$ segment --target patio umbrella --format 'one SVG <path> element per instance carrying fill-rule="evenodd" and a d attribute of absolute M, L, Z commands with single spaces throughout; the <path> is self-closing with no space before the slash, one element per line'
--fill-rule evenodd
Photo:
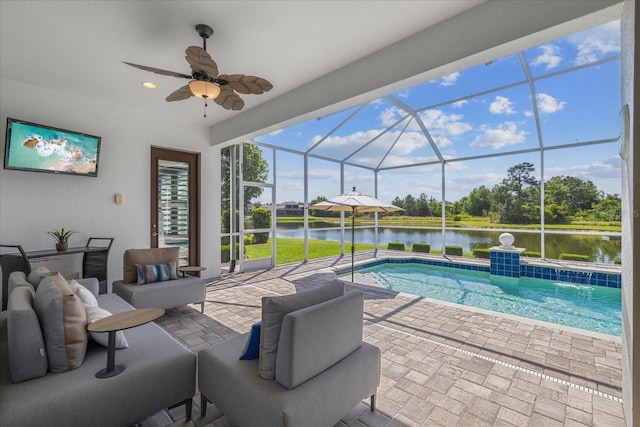
<path fill-rule="evenodd" d="M 313 205 L 310 207 L 317 210 L 334 211 L 352 211 L 352 231 L 351 262 L 351 278 L 353 283 L 354 269 L 354 257 L 355 247 L 354 238 L 355 222 L 354 220 L 356 212 L 389 212 L 398 211 L 403 209 L 356 191 L 356 187 L 353 187 L 353 191 L 346 193 Z"/>

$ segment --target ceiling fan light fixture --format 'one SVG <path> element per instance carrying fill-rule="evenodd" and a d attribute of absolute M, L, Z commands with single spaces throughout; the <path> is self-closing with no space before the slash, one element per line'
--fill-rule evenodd
<path fill-rule="evenodd" d="M 144 81 L 146 82 L 142 82 L 142 86 L 146 88 L 153 89 L 154 89 L 158 86 L 155 83 L 151 82 L 150 82 Z"/>
<path fill-rule="evenodd" d="M 194 96 L 206 99 L 214 99 L 220 94 L 221 90 L 219 86 L 213 83 L 207 81 L 197 80 L 192 80 L 188 85 L 191 92 Z"/>

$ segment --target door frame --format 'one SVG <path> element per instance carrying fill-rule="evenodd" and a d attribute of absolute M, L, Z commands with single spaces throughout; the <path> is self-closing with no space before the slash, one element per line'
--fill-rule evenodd
<path fill-rule="evenodd" d="M 150 247 L 154 248 L 158 248 L 158 235 L 157 231 L 158 217 L 158 164 L 160 160 L 180 162 L 189 164 L 189 188 L 188 192 L 189 204 L 189 228 L 188 232 L 189 244 L 189 254 L 188 265 L 200 266 L 201 203 L 201 153 L 184 150 L 173 149 L 151 145 L 151 158 L 150 205 L 150 228 L 149 232 L 150 240 Z"/>

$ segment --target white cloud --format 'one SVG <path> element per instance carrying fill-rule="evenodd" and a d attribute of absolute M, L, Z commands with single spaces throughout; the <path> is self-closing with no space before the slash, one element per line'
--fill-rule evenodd
<path fill-rule="evenodd" d="M 536 96 L 537 104 L 539 112 L 543 114 L 550 114 L 554 113 L 563 109 L 566 104 L 566 101 L 560 101 L 552 96 L 545 93 L 538 93 Z"/>
<path fill-rule="evenodd" d="M 518 128 L 516 123 L 511 121 L 507 121 L 494 128 L 485 125 L 481 126 L 482 134 L 476 137 L 470 145 L 473 148 L 487 148 L 498 149 L 506 146 L 524 143 L 526 139 L 527 132 Z"/>
<path fill-rule="evenodd" d="M 280 129 L 275 131 L 274 131 L 268 134 L 268 135 L 273 136 L 274 136 L 278 135 L 282 133 L 284 129 Z"/>
<path fill-rule="evenodd" d="M 516 113 L 512 108 L 513 104 L 508 98 L 500 96 L 496 96 L 495 100 L 489 104 L 489 111 L 493 114 L 506 114 L 508 115 Z"/>
<path fill-rule="evenodd" d="M 542 53 L 530 64 L 533 66 L 545 66 L 545 70 L 549 70 L 555 68 L 561 63 L 562 57 L 560 54 L 560 49 L 558 46 L 551 44 L 538 46 L 538 48 Z"/>
<path fill-rule="evenodd" d="M 581 65 L 593 62 L 603 58 L 607 53 L 620 52 L 620 21 L 616 20 L 611 22 L 574 35 L 567 38 L 568 41 L 576 46 L 577 52 L 574 62 L 575 65 Z"/>
<path fill-rule="evenodd" d="M 472 130 L 472 126 L 468 123 L 463 121 L 464 117 L 462 114 L 447 114 L 441 110 L 433 109 L 421 112 L 420 116 L 433 139 L 439 147 L 445 147 L 452 143 L 450 137 L 458 136 Z"/>
<path fill-rule="evenodd" d="M 452 106 L 454 108 L 460 108 L 463 106 L 468 104 L 469 103 L 468 100 L 462 99 L 464 100 L 460 100 L 453 103 Z"/>
<path fill-rule="evenodd" d="M 444 76 L 441 79 L 440 85 L 443 86 L 449 86 L 454 85 L 457 80 L 460 76 L 460 72 L 454 72 L 454 73 Z"/>
<path fill-rule="evenodd" d="M 534 113 L 533 112 L 529 110 L 525 110 L 524 113 L 525 116 L 528 117 L 533 117 Z"/>
<path fill-rule="evenodd" d="M 599 161 L 591 163 L 567 166 L 561 166 L 545 169 L 545 175 L 548 179 L 554 176 L 564 175 L 569 176 L 575 176 L 585 180 L 592 180 L 598 187 L 600 181 L 612 178 L 619 179 L 621 172 L 621 162 L 619 157 L 615 156 Z"/>
<path fill-rule="evenodd" d="M 381 124 L 386 127 L 392 126 L 396 122 L 403 117 L 407 117 L 408 113 L 394 106 L 386 109 L 381 112 L 378 117 Z"/>

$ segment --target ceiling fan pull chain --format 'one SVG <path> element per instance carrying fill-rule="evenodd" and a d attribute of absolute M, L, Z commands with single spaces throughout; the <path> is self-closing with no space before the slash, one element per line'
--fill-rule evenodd
<path fill-rule="evenodd" d="M 204 97 L 204 118 L 206 118 L 206 109 L 208 105 L 207 104 L 207 97 Z"/>

